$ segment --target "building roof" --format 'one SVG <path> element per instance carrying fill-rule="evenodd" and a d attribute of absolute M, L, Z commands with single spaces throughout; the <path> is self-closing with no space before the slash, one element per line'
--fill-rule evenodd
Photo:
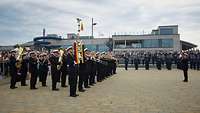
<path fill-rule="evenodd" d="M 196 48 L 198 46 L 194 44 L 186 41 L 181 40 L 180 43 L 181 41 L 182 50 L 188 50 L 194 48 Z"/>

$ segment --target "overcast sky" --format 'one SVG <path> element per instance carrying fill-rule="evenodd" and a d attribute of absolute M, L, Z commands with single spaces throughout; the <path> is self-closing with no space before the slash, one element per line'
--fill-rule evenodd
<path fill-rule="evenodd" d="M 42 35 L 42 29 L 46 27 L 46 32 L 49 34 L 57 34 L 63 37 L 67 37 L 67 33 L 77 32 L 77 26 L 76 19 L 77 17 L 82 18 L 85 26 L 84 31 L 80 35 L 91 35 L 91 19 L 94 18 L 94 21 L 98 23 L 94 28 L 94 37 L 108 37 L 115 33 L 120 34 L 133 34 L 150 33 L 152 29 L 156 29 L 160 25 L 179 25 L 179 32 L 182 40 L 191 42 L 200 46 L 200 0 L 133 0 L 0 0 L 0 45 L 8 45 L 12 44 L 21 43 L 33 40 L 33 38 Z"/>

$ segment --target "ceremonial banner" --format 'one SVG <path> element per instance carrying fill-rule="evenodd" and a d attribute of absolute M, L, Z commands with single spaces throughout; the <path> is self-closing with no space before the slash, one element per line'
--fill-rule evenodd
<path fill-rule="evenodd" d="M 84 50 L 83 52 L 84 48 L 83 43 L 80 41 L 75 41 L 73 45 L 74 50 L 75 62 L 77 64 L 81 63 L 80 62 L 84 63 L 84 56 L 83 58 L 84 54 Z"/>
<path fill-rule="evenodd" d="M 79 64 L 78 57 L 78 52 L 77 45 L 77 41 L 75 41 L 73 45 L 74 55 L 76 65 L 77 64 Z"/>

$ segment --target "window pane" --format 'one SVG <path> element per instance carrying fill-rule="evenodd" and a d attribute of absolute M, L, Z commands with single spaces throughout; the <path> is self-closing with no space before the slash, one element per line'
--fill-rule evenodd
<path fill-rule="evenodd" d="M 162 47 L 165 48 L 173 48 L 173 40 L 171 39 L 162 39 Z"/>
<path fill-rule="evenodd" d="M 143 43 L 143 47 L 146 48 L 158 48 L 159 46 L 159 40 L 155 39 L 150 40 L 148 39 L 149 40 L 144 40 Z"/>
<path fill-rule="evenodd" d="M 92 44 L 88 45 L 85 45 L 86 48 L 91 51 L 96 51 L 96 45 L 90 45 Z"/>
<path fill-rule="evenodd" d="M 160 34 L 163 35 L 172 35 L 173 33 L 173 29 L 169 29 L 165 28 L 166 29 L 160 29 Z"/>
<path fill-rule="evenodd" d="M 115 43 L 115 48 L 121 48 L 119 49 L 125 48 L 125 40 L 116 40 Z"/>
<path fill-rule="evenodd" d="M 109 51 L 108 45 L 107 47 L 106 44 L 100 44 L 102 45 L 98 45 L 99 49 L 99 52 L 108 51 Z"/>
<path fill-rule="evenodd" d="M 141 48 L 142 44 L 142 41 L 140 40 L 126 40 L 126 48 Z"/>

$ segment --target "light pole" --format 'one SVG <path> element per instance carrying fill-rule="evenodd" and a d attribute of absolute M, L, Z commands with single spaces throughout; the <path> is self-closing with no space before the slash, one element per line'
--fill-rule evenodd
<path fill-rule="evenodd" d="M 93 17 L 92 19 L 92 39 L 94 37 L 93 34 L 94 26 L 98 24 L 96 23 L 94 23 Z"/>

